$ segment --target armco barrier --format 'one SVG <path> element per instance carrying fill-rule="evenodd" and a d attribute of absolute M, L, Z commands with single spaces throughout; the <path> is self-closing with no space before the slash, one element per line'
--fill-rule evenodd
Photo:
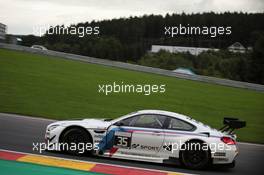
<path fill-rule="evenodd" d="M 156 74 L 173 77 L 204 82 L 209 83 L 216 84 L 233 87 L 240 88 L 249 89 L 259 91 L 264 91 L 264 85 L 257 84 L 237 81 L 212 77 L 197 75 L 188 75 L 177 73 L 167 70 L 138 65 L 127 63 L 96 58 L 85 56 L 78 55 L 67 53 L 49 50 L 45 51 L 44 50 L 32 49 L 33 48 L 18 45 L 14 45 L 2 43 L 0 43 L 0 48 L 10 49 L 15 50 L 28 52 L 40 54 L 53 56 L 60 57 L 67 59 L 76 60 L 89 63 L 121 68 L 124 69 L 144 72 Z"/>

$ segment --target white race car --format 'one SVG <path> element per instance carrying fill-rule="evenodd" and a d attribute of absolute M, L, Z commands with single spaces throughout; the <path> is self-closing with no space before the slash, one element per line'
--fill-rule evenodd
<path fill-rule="evenodd" d="M 133 160 L 154 162 L 163 163 L 167 162 L 180 163 L 188 168 L 195 169 L 200 169 L 205 167 L 210 164 L 217 164 L 228 165 L 228 167 L 234 167 L 235 158 L 238 153 L 235 139 L 234 130 L 245 126 L 245 122 L 232 118 L 225 118 L 224 121 L 225 126 L 219 131 L 210 127 L 189 117 L 172 112 L 156 110 L 143 110 L 128 114 L 119 118 L 111 120 L 103 119 L 91 119 L 59 121 L 48 125 L 46 131 L 45 137 L 47 150 L 55 150 L 66 151 L 75 154 L 87 152 L 95 155 L 109 157 Z"/>
<path fill-rule="evenodd" d="M 32 45 L 31 48 L 41 50 L 45 50 L 43 51 L 49 50 L 45 47 L 40 45 Z"/>

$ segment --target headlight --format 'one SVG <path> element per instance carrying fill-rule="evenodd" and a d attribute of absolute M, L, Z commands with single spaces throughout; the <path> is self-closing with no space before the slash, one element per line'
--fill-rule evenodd
<path fill-rule="evenodd" d="M 46 130 L 51 131 L 59 126 L 60 125 L 52 125 Z"/>

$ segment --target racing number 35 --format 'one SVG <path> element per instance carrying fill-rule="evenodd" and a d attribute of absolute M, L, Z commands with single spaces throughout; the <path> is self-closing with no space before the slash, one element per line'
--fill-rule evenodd
<path fill-rule="evenodd" d="M 131 133 L 121 132 L 116 132 L 115 134 L 114 145 L 120 147 L 125 147 L 129 148 L 131 144 Z"/>

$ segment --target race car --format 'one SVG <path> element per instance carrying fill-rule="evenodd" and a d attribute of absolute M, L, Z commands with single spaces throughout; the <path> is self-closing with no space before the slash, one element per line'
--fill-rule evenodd
<path fill-rule="evenodd" d="M 214 129 L 202 123 L 184 115 L 172 112 L 157 110 L 143 110 L 134 112 L 112 120 L 106 119 L 89 119 L 75 120 L 59 121 L 52 123 L 47 126 L 45 137 L 47 146 L 47 150 L 65 151 L 72 154 L 77 154 L 86 153 L 100 156 L 133 160 L 163 163 L 179 163 L 190 169 L 199 169 L 207 167 L 210 164 L 215 164 L 228 165 L 228 167 L 234 167 L 235 163 L 235 159 L 238 153 L 238 149 L 236 144 L 234 130 L 245 126 L 245 122 L 239 120 L 234 118 L 225 118 L 224 121 L 225 126 L 220 130 Z"/>

